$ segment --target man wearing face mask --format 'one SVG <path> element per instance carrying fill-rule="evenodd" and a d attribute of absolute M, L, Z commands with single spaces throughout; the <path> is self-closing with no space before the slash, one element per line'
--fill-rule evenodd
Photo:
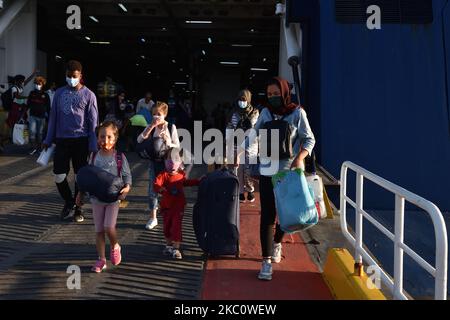
<path fill-rule="evenodd" d="M 82 75 L 82 66 L 80 62 L 72 60 L 68 62 L 66 70 L 66 78 L 67 86 L 61 87 L 56 91 L 50 113 L 47 137 L 42 146 L 45 151 L 52 143 L 56 144 L 54 159 L 54 168 L 55 182 L 58 190 L 65 203 L 61 213 L 62 220 L 68 217 L 74 208 L 74 220 L 81 223 L 84 219 L 82 212 L 81 207 L 75 205 L 75 199 L 67 180 L 67 176 L 70 170 L 70 161 L 76 174 L 80 168 L 86 165 L 89 153 L 97 151 L 97 140 L 95 132 L 98 122 L 98 113 L 96 97 L 94 93 L 81 83 Z M 78 192 L 77 184 L 75 182 L 75 196 Z"/>
<path fill-rule="evenodd" d="M 35 78 L 35 88 L 29 95 L 27 102 L 29 113 L 29 120 L 30 142 L 32 145 L 32 150 L 30 153 L 31 155 L 37 152 L 39 147 L 42 142 L 44 128 L 46 119 L 47 119 L 50 111 L 50 99 L 47 93 L 43 91 L 43 87 L 44 87 L 46 83 L 46 79 L 40 76 Z"/>
<path fill-rule="evenodd" d="M 259 116 L 259 111 L 251 105 L 251 92 L 246 89 L 240 91 L 234 104 L 235 106 L 230 120 L 227 126 L 227 141 L 228 141 L 233 131 L 237 129 L 242 129 L 244 132 L 254 127 Z M 247 192 L 247 199 L 250 203 L 255 201 L 254 193 L 254 188 L 252 180 L 250 178 L 250 170 L 249 161 L 250 157 L 257 155 L 258 148 L 256 141 L 246 150 L 245 157 L 245 164 L 239 165 L 236 169 L 236 173 L 239 179 L 240 193 L 240 201 L 245 202 L 246 200 L 244 192 Z M 234 146 L 234 153 L 237 149 L 237 146 Z"/>
<path fill-rule="evenodd" d="M 275 199 L 272 182 L 272 176 L 283 170 L 302 168 L 304 159 L 311 154 L 315 143 L 315 138 L 308 121 L 306 113 L 303 108 L 292 102 L 289 84 L 286 80 L 276 77 L 269 81 L 266 88 L 268 101 L 268 106 L 262 110 L 254 129 L 253 134 L 249 135 L 239 149 L 240 156 L 256 138 L 260 129 L 265 129 L 266 124 L 275 120 L 286 121 L 289 128 L 284 135 L 279 131 L 279 138 L 283 137 L 283 141 L 273 141 L 269 136 L 266 142 L 274 151 L 278 149 L 272 143 L 278 143 L 279 148 L 278 153 L 259 152 L 260 161 L 259 174 L 260 172 L 259 183 L 261 206 L 260 237 L 263 262 L 258 276 L 259 280 L 272 280 L 272 263 L 281 263 L 281 244 L 284 234 L 276 220 L 277 213 L 275 205 Z M 290 145 L 286 149 L 280 146 Z M 237 166 L 239 161 L 239 155 L 237 161 Z M 274 235 L 274 225 L 276 230 Z"/>

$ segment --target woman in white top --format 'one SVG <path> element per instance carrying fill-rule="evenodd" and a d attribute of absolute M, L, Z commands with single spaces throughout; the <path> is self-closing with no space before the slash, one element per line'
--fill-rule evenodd
<path fill-rule="evenodd" d="M 177 130 L 174 124 L 169 124 L 165 119 L 168 113 L 168 106 L 166 103 L 158 101 L 152 108 L 153 121 L 146 128 L 137 138 L 137 142 L 140 143 L 151 137 L 161 137 L 165 145 L 161 147 L 168 151 L 171 148 L 180 148 L 180 144 Z M 163 158 L 159 159 L 150 159 L 149 164 L 149 184 L 148 189 L 149 209 L 151 213 L 150 219 L 146 225 L 146 229 L 150 230 L 157 226 L 158 224 L 156 215 L 158 207 L 158 202 L 157 193 L 154 192 L 153 185 L 157 175 L 165 169 Z"/>

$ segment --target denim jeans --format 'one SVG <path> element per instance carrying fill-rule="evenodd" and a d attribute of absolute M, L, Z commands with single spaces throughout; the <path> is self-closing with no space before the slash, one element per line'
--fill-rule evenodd
<path fill-rule="evenodd" d="M 28 120 L 29 122 L 30 140 L 32 143 L 36 142 L 40 143 L 42 142 L 44 126 L 45 124 L 45 118 L 41 118 L 32 116 L 30 116 Z"/>
<path fill-rule="evenodd" d="M 148 192 L 148 198 L 149 210 L 151 211 L 158 208 L 158 196 L 156 192 L 154 192 L 154 190 L 153 185 L 155 181 L 158 174 L 162 172 L 165 168 L 164 165 L 164 161 L 156 161 L 150 160 L 149 163 L 148 175 L 149 179 Z"/>

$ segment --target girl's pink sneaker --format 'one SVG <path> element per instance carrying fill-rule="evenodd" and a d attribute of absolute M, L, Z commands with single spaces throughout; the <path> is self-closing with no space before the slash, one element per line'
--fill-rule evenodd
<path fill-rule="evenodd" d="M 94 272 L 99 273 L 106 269 L 106 260 L 98 259 L 95 264 L 92 268 L 91 270 Z"/>
<path fill-rule="evenodd" d="M 116 266 L 116 265 L 120 264 L 121 260 L 121 249 L 120 245 L 117 245 L 117 247 L 112 249 L 110 255 L 110 259 L 112 264 Z"/>

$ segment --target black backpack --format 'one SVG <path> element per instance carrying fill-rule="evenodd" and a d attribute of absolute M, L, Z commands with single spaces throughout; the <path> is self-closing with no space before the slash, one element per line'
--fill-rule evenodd
<path fill-rule="evenodd" d="M 12 88 L 16 86 L 11 86 L 8 90 L 1 94 L 1 99 L 3 107 L 5 111 L 9 111 L 11 110 L 13 101 Z"/>
<path fill-rule="evenodd" d="M 292 139 L 291 138 L 292 129 L 289 123 L 284 120 L 287 115 L 278 120 L 275 119 L 274 115 L 271 113 L 272 120 L 264 123 L 261 129 L 267 129 L 267 154 L 271 157 L 277 156 L 272 154 L 271 142 L 271 130 L 278 130 L 279 134 L 279 148 L 278 159 L 281 160 L 289 159 L 293 157 Z"/>
<path fill-rule="evenodd" d="M 159 160 L 163 160 L 169 150 L 169 148 L 161 137 L 153 137 L 154 130 L 150 131 L 150 138 L 146 139 L 140 143 L 137 143 L 135 150 L 140 157 L 144 159 Z M 168 125 L 169 133 L 172 137 L 173 124 L 169 122 Z"/>

